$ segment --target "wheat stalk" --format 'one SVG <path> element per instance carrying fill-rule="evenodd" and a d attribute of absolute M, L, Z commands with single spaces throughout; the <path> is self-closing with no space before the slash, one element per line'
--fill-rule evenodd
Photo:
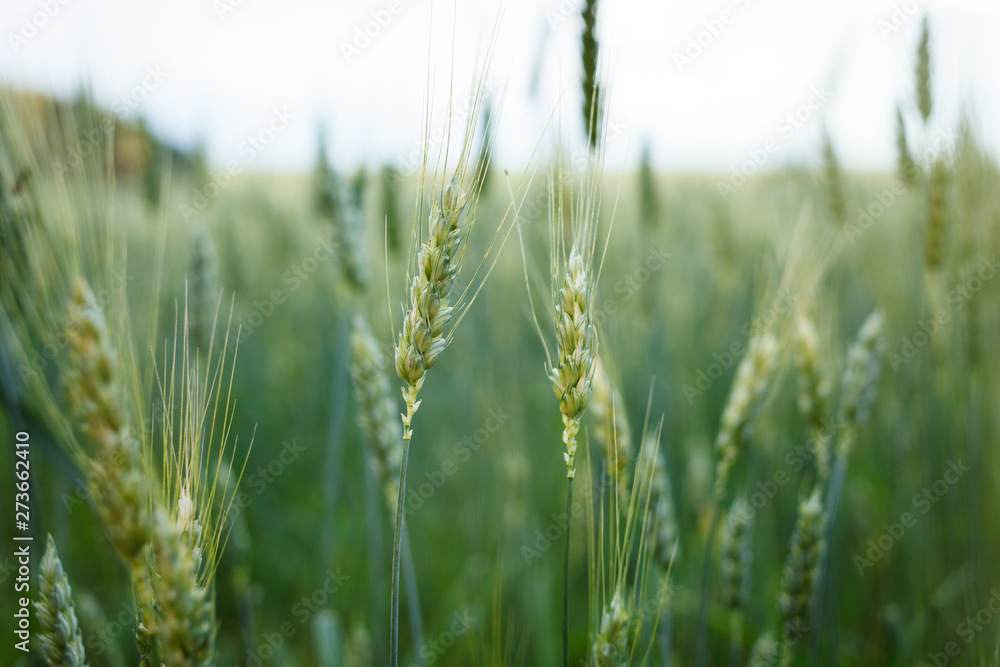
<path fill-rule="evenodd" d="M 566 450 L 563 456 L 567 467 L 567 494 L 566 515 L 571 523 L 572 497 L 578 433 L 582 417 L 591 396 L 595 362 L 596 340 L 589 314 L 592 297 L 593 281 L 589 279 L 589 268 L 578 248 L 574 247 L 571 251 L 562 276 L 562 285 L 554 298 L 557 352 L 555 365 L 547 365 L 547 372 L 559 405 L 563 423 L 563 440 Z M 568 666 L 568 594 L 570 527 L 568 523 L 566 531 L 564 557 L 563 616 L 563 666 Z"/>

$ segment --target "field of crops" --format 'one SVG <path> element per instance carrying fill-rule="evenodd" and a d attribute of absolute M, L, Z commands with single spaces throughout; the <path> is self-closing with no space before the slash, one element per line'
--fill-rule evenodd
<path fill-rule="evenodd" d="M 935 123 L 927 22 L 915 59 L 912 98 L 900 101 L 895 172 L 861 173 L 843 169 L 828 134 L 812 168 L 738 169 L 730 173 L 657 173 L 645 153 L 638 170 L 624 172 L 602 158 L 608 131 L 589 1 L 582 10 L 585 107 L 564 110 L 591 120 L 589 137 L 551 129 L 538 143 L 556 147 L 520 172 L 490 165 L 504 115 L 479 86 L 442 163 L 430 154 L 423 169 L 336 171 L 321 147 L 312 174 L 245 173 L 169 147 L 140 124 L 126 122 L 82 96 L 69 103 L 6 88 L 0 94 L 0 433 L 6 454 L 0 463 L 0 616 L 5 630 L 0 663 L 12 665 L 573 665 L 997 665 L 1000 652 L 999 506 L 1000 368 L 1000 169 L 969 120 L 943 132 Z"/>

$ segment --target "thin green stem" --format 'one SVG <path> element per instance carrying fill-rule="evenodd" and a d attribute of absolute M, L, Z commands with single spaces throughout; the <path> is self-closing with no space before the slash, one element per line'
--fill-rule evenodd
<path fill-rule="evenodd" d="M 572 513 L 573 477 L 568 478 L 566 511 L 567 523 L 564 556 L 564 574 L 562 603 L 563 609 L 563 624 L 562 633 L 563 655 L 563 667 L 568 667 L 569 663 L 568 658 L 568 605 L 569 571 Z"/>
<path fill-rule="evenodd" d="M 743 629 L 743 614 L 742 610 L 738 609 L 733 611 L 731 618 L 730 647 L 731 667 L 740 667 L 742 663 Z"/>
<path fill-rule="evenodd" d="M 418 667 L 423 667 L 425 662 L 420 650 L 424 645 L 424 640 L 416 575 L 407 527 L 404 524 L 403 528 L 401 554 L 403 575 L 406 592 L 413 641 L 416 648 L 415 663 Z"/>
<path fill-rule="evenodd" d="M 671 637 L 672 631 L 671 624 L 672 620 L 671 615 L 671 610 L 669 604 L 664 611 L 659 627 L 659 635 L 658 639 L 660 648 L 660 664 L 664 667 L 670 667 L 671 663 Z"/>
<path fill-rule="evenodd" d="M 405 479 L 410 441 L 409 438 L 404 438 L 401 462 L 394 536 L 390 612 L 390 667 L 398 667 L 398 632 L 400 563 L 402 528 L 405 516 L 404 509 Z"/>
<path fill-rule="evenodd" d="M 721 501 L 715 500 L 712 518 L 703 560 L 698 633 L 698 645 L 697 650 L 698 658 L 697 663 L 699 667 L 708 667 L 708 582 L 711 569 L 711 563 L 715 536 L 721 516 Z"/>
<path fill-rule="evenodd" d="M 390 667 L 398 667 L 398 636 L 400 563 L 403 523 L 405 516 L 404 510 L 405 484 L 409 447 L 412 436 L 411 422 L 420 404 L 416 397 L 422 385 L 423 377 L 414 385 L 410 385 L 402 392 L 406 403 L 406 414 L 402 416 L 403 424 L 403 442 L 397 500 L 393 552 L 390 615 Z"/>

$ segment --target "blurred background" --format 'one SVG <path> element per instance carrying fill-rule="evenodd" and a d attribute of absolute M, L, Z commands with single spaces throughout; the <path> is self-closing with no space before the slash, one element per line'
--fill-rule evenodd
<path fill-rule="evenodd" d="M 5 44 L 0 73 L 9 84 L 42 90 L 67 100 L 86 86 L 98 102 L 131 120 L 143 118 L 157 137 L 186 150 L 201 142 L 212 166 L 240 157 L 239 146 L 263 125 L 276 108 L 286 108 L 295 121 L 246 168 L 255 171 L 305 171 L 312 165 L 318 126 L 326 127 L 332 163 L 341 168 L 399 162 L 421 141 L 429 78 L 433 82 L 437 106 L 446 105 L 451 82 L 461 100 L 469 90 L 491 34 L 498 35 L 491 71 L 498 89 L 504 90 L 503 139 L 496 147 L 495 163 L 502 168 L 524 167 L 558 98 L 575 107 L 582 95 L 578 86 L 566 86 L 579 75 L 580 0 L 455 4 L 414 1 L 350 3 L 195 0 L 141 3 L 126 7 L 111 1 L 57 3 L 48 11 L 36 0 L 10 0 L 0 18 Z M 776 124 L 806 102 L 815 87 L 830 94 L 780 147 L 768 167 L 816 162 L 820 121 L 826 122 L 846 165 L 860 169 L 887 169 L 893 162 L 894 108 L 912 86 L 913 59 L 922 16 L 930 12 L 935 22 L 935 122 L 950 128 L 963 112 L 978 122 L 998 117 L 1000 103 L 993 84 L 1000 51 L 994 36 L 1000 10 L 991 0 L 919 1 L 734 0 L 700 3 L 623 1 L 602 5 L 597 33 L 603 47 L 601 66 L 610 85 L 609 114 L 622 135 L 608 145 L 608 164 L 635 168 L 642 140 L 651 143 L 653 164 L 662 169 L 728 171 L 776 131 Z M 986 146 L 1000 148 L 1000 133 L 992 122 L 979 122 Z"/>

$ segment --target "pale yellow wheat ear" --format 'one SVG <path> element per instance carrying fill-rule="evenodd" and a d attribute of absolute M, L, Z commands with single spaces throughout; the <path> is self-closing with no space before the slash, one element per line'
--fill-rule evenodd
<path fill-rule="evenodd" d="M 584 181 L 573 202 L 566 202 L 562 183 L 567 182 L 561 162 L 549 178 L 550 291 L 555 329 L 555 356 L 547 361 L 546 371 L 559 404 L 564 426 L 563 441 L 566 447 L 564 455 L 568 478 L 572 479 L 575 473 L 576 440 L 582 417 L 591 398 L 598 350 L 598 340 L 593 314 L 600 264 L 595 265 L 595 253 L 600 202 L 599 176 L 601 172 L 599 160 L 584 174 Z M 567 212 L 569 216 L 569 230 L 565 226 Z"/>
<path fill-rule="evenodd" d="M 240 337 L 230 335 L 232 304 L 219 358 L 212 357 L 213 340 L 209 341 L 203 369 L 201 358 L 190 345 L 187 308 L 176 316 L 173 345 L 164 351 L 163 371 L 156 370 L 162 421 L 154 432 L 161 440 L 162 473 L 160 477 L 159 502 L 154 509 L 152 538 L 145 580 L 136 583 L 140 609 L 139 649 L 145 659 L 172 664 L 208 665 L 213 663 L 215 634 L 214 575 L 227 534 L 227 517 L 239 479 L 232 484 L 228 450 L 235 406 L 231 397 L 237 349 L 229 353 L 229 342 Z M 219 488 L 220 470 L 225 481 Z"/>
<path fill-rule="evenodd" d="M 408 292 L 403 308 L 403 321 L 400 331 L 393 331 L 395 342 L 395 370 L 404 384 L 402 391 L 406 410 L 401 416 L 403 426 L 394 538 L 390 614 L 390 663 L 395 667 L 398 660 L 398 610 L 399 564 L 404 518 L 402 510 L 409 445 L 413 435 L 412 421 L 420 405 L 419 395 L 427 371 L 434 366 L 450 343 L 453 335 L 495 267 L 501 250 L 513 226 L 507 223 L 514 203 L 497 224 L 475 269 L 464 288 L 457 287 L 460 272 L 465 264 L 470 234 L 475 224 L 484 170 L 488 168 L 493 145 L 486 150 L 483 160 L 474 160 L 474 137 L 487 88 L 488 74 L 497 40 L 495 31 L 487 46 L 483 65 L 471 97 L 470 109 L 454 170 L 447 175 L 449 143 L 443 145 L 438 161 L 440 187 L 434 191 L 436 176 L 431 177 L 426 232 L 423 226 L 423 202 L 430 131 L 430 92 L 428 96 L 424 148 L 424 167 L 421 173 L 404 285 Z M 505 97 L 502 93 L 498 98 L 497 118 Z M 390 325 L 395 328 L 390 308 Z M 497 134 L 490 130 L 491 142 Z M 450 118 L 447 136 L 450 142 Z"/>

